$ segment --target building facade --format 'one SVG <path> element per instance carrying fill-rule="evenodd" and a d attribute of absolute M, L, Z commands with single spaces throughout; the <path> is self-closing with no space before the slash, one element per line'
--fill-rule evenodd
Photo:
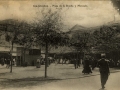
<path fill-rule="evenodd" d="M 26 65 L 35 65 L 36 63 L 37 58 L 40 58 L 41 52 L 39 48 L 33 47 L 29 49 L 27 49 L 25 50 L 24 47 L 25 46 L 21 46 L 17 44 L 15 44 L 13 45 L 13 49 L 11 53 L 11 51 L 12 45 L 11 47 L 11 42 L 8 42 L 6 41 L 4 32 L 1 32 L 0 39 L 0 60 L 5 60 L 8 59 L 10 52 L 12 55 L 13 61 L 15 62 L 16 66 L 23 66 L 25 62 L 26 63 L 28 64 Z M 24 49 L 25 51 L 25 52 L 24 54 Z M 3 61 L 0 61 L 1 62 Z"/>

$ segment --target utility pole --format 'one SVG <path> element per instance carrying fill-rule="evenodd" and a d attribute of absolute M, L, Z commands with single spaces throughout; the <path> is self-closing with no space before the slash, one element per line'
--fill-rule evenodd
<path fill-rule="evenodd" d="M 115 12 L 114 14 L 114 24 L 115 22 Z"/>

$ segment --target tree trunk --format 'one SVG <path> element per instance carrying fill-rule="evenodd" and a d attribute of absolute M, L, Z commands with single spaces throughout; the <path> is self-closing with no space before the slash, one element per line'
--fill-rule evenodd
<path fill-rule="evenodd" d="M 26 49 L 24 47 L 23 52 L 23 61 L 22 66 L 26 66 L 26 62 L 25 64 L 26 60 L 25 59 Z"/>
<path fill-rule="evenodd" d="M 12 56 L 13 48 L 13 42 L 12 40 L 12 45 L 10 54 L 11 58 L 11 64 L 10 73 L 12 73 L 12 68 L 13 60 Z"/>
<path fill-rule="evenodd" d="M 26 50 L 24 48 L 24 59 L 23 57 L 24 60 L 23 60 L 25 64 L 25 57 Z"/>
<path fill-rule="evenodd" d="M 41 47 L 40 50 L 40 58 L 39 56 L 40 62 L 40 69 L 41 67 Z"/>
<path fill-rule="evenodd" d="M 47 78 L 47 69 L 48 61 L 47 63 L 48 57 L 48 42 L 46 42 L 45 53 L 45 78 Z"/>

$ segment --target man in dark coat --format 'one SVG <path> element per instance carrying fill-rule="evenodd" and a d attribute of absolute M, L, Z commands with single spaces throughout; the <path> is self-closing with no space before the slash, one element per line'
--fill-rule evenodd
<path fill-rule="evenodd" d="M 101 53 L 101 59 L 98 61 L 98 65 L 100 73 L 101 79 L 101 85 L 103 90 L 105 87 L 105 85 L 108 79 L 108 77 L 110 74 L 108 62 L 105 58 L 105 54 L 102 55 Z"/>
<path fill-rule="evenodd" d="M 10 59 L 8 57 L 7 61 L 7 65 L 6 68 L 9 68 L 10 66 Z"/>

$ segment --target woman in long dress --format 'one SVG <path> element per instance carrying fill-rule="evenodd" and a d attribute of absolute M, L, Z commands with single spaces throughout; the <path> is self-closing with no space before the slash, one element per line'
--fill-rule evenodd
<path fill-rule="evenodd" d="M 37 59 L 36 68 L 40 68 L 40 59 Z"/>
<path fill-rule="evenodd" d="M 83 70 L 82 73 L 87 74 L 92 73 L 92 70 L 91 70 L 89 58 L 85 58 L 83 66 Z"/>

